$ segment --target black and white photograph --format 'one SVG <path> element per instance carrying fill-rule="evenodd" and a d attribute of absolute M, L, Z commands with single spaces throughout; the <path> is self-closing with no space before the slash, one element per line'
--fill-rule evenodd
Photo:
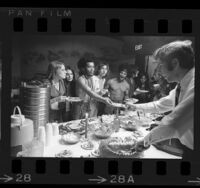
<path fill-rule="evenodd" d="M 11 155 L 15 157 L 75 158 L 106 158 L 183 159 L 187 159 L 194 149 L 194 106 L 195 38 L 179 36 L 109 36 L 87 35 L 27 35 L 21 36 L 17 35 L 12 38 L 12 65 L 11 75 L 12 79 L 11 90 Z M 1 64 L 1 53 L 0 55 L 0 66 Z"/>
<path fill-rule="evenodd" d="M 0 40 L 0 141 L 1 139 L 1 104 L 2 90 L 2 44 Z"/>

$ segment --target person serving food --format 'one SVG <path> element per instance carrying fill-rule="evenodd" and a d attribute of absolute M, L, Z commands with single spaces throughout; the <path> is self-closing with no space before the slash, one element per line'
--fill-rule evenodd
<path fill-rule="evenodd" d="M 178 41 L 172 42 L 161 47 L 154 52 L 154 56 L 159 66 L 158 70 L 161 75 L 166 78 L 169 83 L 176 82 L 177 86 L 172 90 L 170 91 L 169 95 L 162 98 L 156 101 L 140 104 L 132 104 L 128 103 L 128 108 L 134 110 L 142 110 L 146 112 L 157 113 L 163 113 L 171 111 L 168 115 L 164 116 L 160 123 L 156 128 L 152 129 L 150 133 L 137 143 L 136 149 L 140 151 L 146 149 L 144 148 L 150 145 L 164 140 L 175 138 L 179 139 L 183 146 L 184 150 L 183 158 L 189 156 L 194 148 L 194 134 L 193 130 L 194 122 L 194 76 L 195 72 L 194 63 L 194 54 L 191 41 L 185 40 L 187 41 Z"/>

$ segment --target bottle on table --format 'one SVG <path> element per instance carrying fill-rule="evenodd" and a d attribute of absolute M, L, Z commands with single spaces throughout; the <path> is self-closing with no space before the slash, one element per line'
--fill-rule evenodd
<path fill-rule="evenodd" d="M 118 132 L 120 127 L 120 123 L 119 114 L 119 108 L 117 108 L 117 110 L 114 120 L 114 126 L 113 124 L 115 132 Z"/>

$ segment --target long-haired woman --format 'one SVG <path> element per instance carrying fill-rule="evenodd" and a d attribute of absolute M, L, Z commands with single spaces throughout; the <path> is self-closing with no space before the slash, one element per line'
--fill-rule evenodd
<path fill-rule="evenodd" d="M 76 95 L 76 83 L 74 70 L 69 66 L 66 66 L 66 79 L 65 77 L 64 82 L 66 90 L 65 96 L 66 95 L 68 97 L 75 97 Z M 69 121 L 71 121 L 73 118 L 74 108 L 74 104 L 66 101 L 66 109 L 64 113 L 63 111 L 63 120 L 64 122 Z"/>
<path fill-rule="evenodd" d="M 66 91 L 64 81 L 63 81 L 66 77 L 66 72 L 64 63 L 61 61 L 58 60 L 50 62 L 49 67 L 48 65 L 47 77 L 51 84 L 51 89 L 50 94 L 51 98 L 50 103 L 50 108 L 49 121 L 52 122 L 56 122 L 54 121 L 61 122 L 63 121 L 62 116 L 63 111 L 65 111 L 65 106 L 66 97 L 65 95 Z"/>

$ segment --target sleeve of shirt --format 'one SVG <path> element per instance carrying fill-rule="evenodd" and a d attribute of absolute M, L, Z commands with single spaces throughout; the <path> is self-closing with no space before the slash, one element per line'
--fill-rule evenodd
<path fill-rule="evenodd" d="M 136 108 L 139 110 L 143 110 L 144 112 L 151 113 L 164 113 L 170 111 L 174 108 L 175 93 L 175 89 L 174 89 L 170 91 L 169 95 L 160 99 L 160 100 L 147 103 L 141 104 L 136 104 Z"/>
<path fill-rule="evenodd" d="M 189 126 L 193 126 L 193 122 L 188 124 L 188 120 L 189 120 L 193 119 L 194 111 L 194 89 L 190 89 L 190 94 L 186 97 L 185 97 L 183 101 L 180 102 L 173 111 L 173 112 L 163 118 L 159 126 L 155 128 L 144 138 L 144 142 L 146 145 L 150 144 L 164 140 L 174 138 L 181 138 L 184 133 L 191 127 Z"/>

